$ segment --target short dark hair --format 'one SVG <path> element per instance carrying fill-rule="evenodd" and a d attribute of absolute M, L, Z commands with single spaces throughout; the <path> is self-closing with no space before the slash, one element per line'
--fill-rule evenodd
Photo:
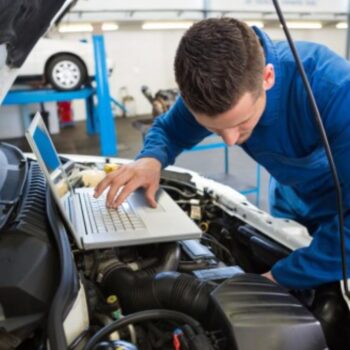
<path fill-rule="evenodd" d="M 246 91 L 257 95 L 261 92 L 264 66 L 265 62 L 263 51 L 255 32 L 244 22 L 231 18 L 220 18 L 218 19 L 205 19 L 193 25 L 183 36 L 177 50 L 174 64 L 176 80 L 179 86 L 180 92 L 185 102 L 192 111 L 212 116 L 222 113 L 230 109 L 242 96 Z"/>

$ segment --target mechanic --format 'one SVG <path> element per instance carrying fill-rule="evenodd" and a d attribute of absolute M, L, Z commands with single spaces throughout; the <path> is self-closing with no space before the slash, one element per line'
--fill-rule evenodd
<path fill-rule="evenodd" d="M 276 263 L 265 276 L 288 288 L 297 289 L 311 288 L 342 279 L 340 246 L 337 220 L 335 188 L 328 163 L 310 107 L 306 92 L 287 42 L 272 42 L 266 33 L 255 27 L 251 28 L 242 22 L 231 18 L 203 20 L 193 25 L 181 39 L 175 58 L 175 74 L 181 95 L 169 111 L 157 119 L 146 137 L 145 144 L 136 161 L 122 167 L 109 175 L 97 186 L 95 195 L 99 196 L 108 186 L 107 205 L 117 208 L 135 188 L 143 187 L 148 201 L 152 207 L 156 207 L 155 194 L 159 184 L 161 169 L 174 163 L 176 156 L 185 149 L 191 148 L 211 133 L 219 135 L 227 145 L 239 145 L 271 174 L 270 189 L 270 208 L 273 216 L 293 219 L 306 226 L 313 238 L 310 246 L 298 249 Z M 308 42 L 297 42 L 296 46 L 311 84 L 330 143 L 342 186 L 344 201 L 347 256 L 350 256 L 350 189 L 350 64 L 325 46 Z"/>

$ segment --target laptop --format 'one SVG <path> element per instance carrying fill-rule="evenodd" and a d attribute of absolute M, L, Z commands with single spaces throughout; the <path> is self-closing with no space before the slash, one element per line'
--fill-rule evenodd
<path fill-rule="evenodd" d="M 160 189 L 157 194 L 157 208 L 149 208 L 142 190 L 137 190 L 117 209 L 110 209 L 106 207 L 106 191 L 97 199 L 93 197 L 94 189 L 85 187 L 73 188 L 69 176 L 70 169 L 76 165 L 72 162 L 62 164 L 51 138 L 40 113 L 37 113 L 27 131 L 26 136 L 32 150 L 37 157 L 38 163 L 45 176 L 62 216 L 73 235 L 78 247 L 85 250 L 155 243 L 200 238 L 202 232 L 198 227 L 165 191 Z"/>

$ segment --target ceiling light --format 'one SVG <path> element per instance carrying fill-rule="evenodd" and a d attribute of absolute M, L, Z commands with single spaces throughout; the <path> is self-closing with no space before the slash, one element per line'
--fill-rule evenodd
<path fill-rule="evenodd" d="M 264 28 L 264 22 L 260 21 L 245 21 L 246 24 L 250 26 L 255 26 L 259 28 Z"/>
<path fill-rule="evenodd" d="M 147 22 L 143 23 L 142 28 L 142 29 L 147 30 L 158 30 L 177 29 L 187 29 L 192 26 L 193 22 L 185 21 L 179 21 L 175 22 Z"/>
<path fill-rule="evenodd" d="M 305 21 L 306 22 L 289 21 L 287 24 L 288 28 L 293 29 L 320 29 L 323 27 L 321 22 Z"/>
<path fill-rule="evenodd" d="M 93 31 L 93 27 L 91 24 L 87 23 L 85 24 L 63 24 L 59 26 L 59 32 L 63 33 L 67 33 L 86 32 L 91 32 Z"/>
<path fill-rule="evenodd" d="M 119 29 L 119 27 L 117 23 L 111 22 L 106 22 L 102 24 L 102 30 L 105 31 L 114 31 Z"/>
<path fill-rule="evenodd" d="M 348 27 L 348 23 L 346 22 L 339 22 L 336 24 L 336 28 L 339 29 L 347 29 Z"/>

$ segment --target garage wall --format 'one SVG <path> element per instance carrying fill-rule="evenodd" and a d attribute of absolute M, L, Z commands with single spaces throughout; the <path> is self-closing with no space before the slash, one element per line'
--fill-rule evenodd
<path fill-rule="evenodd" d="M 346 46 L 346 30 L 344 30 L 333 28 L 324 28 L 320 30 L 291 30 L 292 36 L 294 40 L 300 40 L 311 41 L 326 45 L 327 46 L 342 56 L 345 56 Z M 286 40 L 282 29 L 276 29 L 268 28 L 264 30 L 270 35 L 273 40 Z"/>
<path fill-rule="evenodd" d="M 184 31 L 182 30 L 160 31 L 147 31 L 132 29 L 105 33 L 105 41 L 108 55 L 115 63 L 115 70 L 110 79 L 110 83 L 111 93 L 115 98 L 120 99 L 120 88 L 126 86 L 129 93 L 135 98 L 137 114 L 146 114 L 151 112 L 151 108 L 148 102 L 143 96 L 140 91 L 141 85 L 148 85 L 154 92 L 162 88 L 171 88 L 176 87 L 173 71 L 173 61 L 177 45 Z M 318 42 L 326 45 L 341 55 L 345 55 L 345 49 L 346 31 L 332 28 L 325 28 L 321 30 L 295 30 L 291 32 L 295 40 L 305 40 Z M 266 32 L 270 35 L 272 39 L 284 39 L 284 35 L 281 29 L 265 28 Z M 75 115 L 77 120 L 85 118 L 84 106 L 82 102 L 75 102 Z M 73 39 L 90 38 L 90 34 L 59 34 L 60 37 Z"/>
<path fill-rule="evenodd" d="M 120 87 L 126 86 L 130 94 L 135 98 L 136 104 L 136 109 L 138 114 L 151 113 L 151 105 L 142 94 L 140 90 L 142 85 L 148 85 L 154 93 L 161 88 L 172 88 L 176 87 L 173 71 L 173 62 L 177 46 L 184 31 L 134 31 L 130 30 L 105 34 L 106 45 L 108 54 L 115 62 L 115 73 L 111 78 L 111 93 L 118 98 Z"/>

